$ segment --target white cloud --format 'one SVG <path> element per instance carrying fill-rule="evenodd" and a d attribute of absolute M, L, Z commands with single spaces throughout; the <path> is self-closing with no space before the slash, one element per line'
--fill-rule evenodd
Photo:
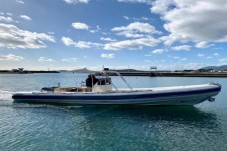
<path fill-rule="evenodd" d="M 184 57 L 182 58 L 178 56 L 169 56 L 171 55 L 167 56 L 170 57 L 174 59 L 181 60 L 179 61 L 184 61 L 188 59 Z"/>
<path fill-rule="evenodd" d="M 74 42 L 71 38 L 67 37 L 62 37 L 61 41 L 67 46 L 73 45 L 74 47 L 81 48 L 99 48 L 103 46 L 102 44 L 90 42 L 82 41 Z"/>
<path fill-rule="evenodd" d="M 173 59 L 179 59 L 181 58 L 177 56 L 173 56 Z"/>
<path fill-rule="evenodd" d="M 101 30 L 100 25 L 99 27 L 97 24 L 96 29 L 90 29 L 89 31 L 92 33 L 96 33 L 100 31 Z"/>
<path fill-rule="evenodd" d="M 72 22 L 72 27 L 76 29 L 83 30 L 88 30 L 89 28 L 89 26 L 87 24 L 78 22 L 74 22 L 73 24 Z"/>
<path fill-rule="evenodd" d="M 177 41 L 184 42 L 199 42 L 203 41 L 210 42 L 227 42 L 227 0 L 199 0 L 195 1 L 189 0 L 174 0 L 170 1 L 165 6 L 166 0 L 158 0 L 153 3 L 151 10 L 153 10 L 152 12 L 158 13 L 162 16 L 160 17 L 165 21 L 164 28 L 171 33 L 167 36 L 162 37 L 162 40 L 164 40 L 166 45 L 169 45 Z M 154 11 L 156 7 L 160 7 L 159 2 L 160 2 L 164 5 L 164 9 L 161 11 Z"/>
<path fill-rule="evenodd" d="M 227 58 L 223 58 L 225 59 L 220 59 L 217 61 L 221 64 L 219 65 L 226 65 L 227 63 Z"/>
<path fill-rule="evenodd" d="M 196 43 L 195 47 L 200 48 L 206 48 L 208 44 L 207 42 L 203 41 L 204 42 L 200 42 Z"/>
<path fill-rule="evenodd" d="M 145 17 L 141 17 L 142 20 L 149 20 L 149 18 Z"/>
<path fill-rule="evenodd" d="M 127 26 L 116 27 L 110 30 L 117 32 L 118 32 L 117 35 L 122 35 L 126 37 L 140 38 L 146 36 L 143 34 L 160 34 L 160 32 L 155 29 L 155 27 L 147 23 L 136 22 L 132 23 Z"/>
<path fill-rule="evenodd" d="M 54 35 L 54 32 L 47 32 L 49 33 L 47 34 Z"/>
<path fill-rule="evenodd" d="M 212 55 L 217 56 L 219 55 L 219 53 L 215 53 Z"/>
<path fill-rule="evenodd" d="M 106 38 L 104 37 L 99 38 L 104 41 L 110 41 L 113 42 L 118 40 L 107 37 Z"/>
<path fill-rule="evenodd" d="M 166 51 L 163 49 L 157 49 L 151 52 L 154 54 L 162 54 Z"/>
<path fill-rule="evenodd" d="M 0 16 L 0 22 L 9 22 L 7 23 L 12 22 L 15 21 L 10 17 Z"/>
<path fill-rule="evenodd" d="M 147 17 L 141 16 L 143 17 L 133 17 L 131 18 L 127 16 L 123 16 L 124 19 L 127 20 L 141 21 L 143 21 L 154 20 L 152 19 Z"/>
<path fill-rule="evenodd" d="M 88 30 L 92 33 L 97 33 L 99 31 L 97 30 Z"/>
<path fill-rule="evenodd" d="M 188 45 L 183 45 L 179 46 L 171 47 L 172 50 L 178 51 L 183 50 L 190 51 L 192 48 L 192 46 Z"/>
<path fill-rule="evenodd" d="M 64 58 L 60 61 L 67 62 L 73 62 L 77 61 L 77 58 Z"/>
<path fill-rule="evenodd" d="M 13 48 L 13 49 L 20 48 L 26 49 L 27 48 L 43 48 L 47 46 L 42 42 L 45 41 L 55 42 L 55 40 L 53 36 L 50 36 L 46 34 L 42 33 L 30 32 L 31 31 L 22 30 L 18 28 L 14 25 L 10 24 L 1 24 L 0 22 L 0 47 Z"/>
<path fill-rule="evenodd" d="M 202 54 L 199 54 L 196 56 L 200 57 L 204 57 L 206 55 Z"/>
<path fill-rule="evenodd" d="M 49 58 L 43 57 L 39 57 L 38 61 L 41 62 L 56 62 L 54 60 Z"/>
<path fill-rule="evenodd" d="M 100 26 L 98 24 L 96 27 L 98 31 L 101 30 Z"/>
<path fill-rule="evenodd" d="M 151 57 L 153 55 L 149 54 L 146 54 L 143 56 L 147 57 Z"/>
<path fill-rule="evenodd" d="M 213 57 L 211 56 L 209 56 L 205 58 L 209 59 L 213 59 Z"/>
<path fill-rule="evenodd" d="M 65 2 L 69 4 L 74 4 L 83 3 L 88 4 L 90 0 L 62 0 Z"/>
<path fill-rule="evenodd" d="M 115 54 L 101 54 L 101 57 L 104 58 L 111 59 L 115 58 Z"/>
<path fill-rule="evenodd" d="M 122 2 L 131 3 L 141 3 L 148 4 L 152 4 L 152 1 L 154 0 L 118 0 L 118 2 Z"/>
<path fill-rule="evenodd" d="M 6 15 L 12 16 L 14 14 L 10 13 L 6 13 Z"/>
<path fill-rule="evenodd" d="M 144 62 L 151 63 L 153 61 L 149 60 L 144 60 Z"/>
<path fill-rule="evenodd" d="M 126 36 L 124 37 L 131 38 L 141 38 L 146 36 L 144 34 L 140 34 L 132 33 L 129 31 L 123 31 L 118 33 L 117 34 L 117 35 Z"/>
<path fill-rule="evenodd" d="M 129 40 L 120 41 L 108 43 L 104 45 L 104 49 L 107 50 L 126 50 L 124 49 L 131 50 L 138 50 L 143 49 L 144 46 L 152 47 L 156 45 L 160 42 L 159 40 L 152 38 L 154 37 L 150 37 L 148 38 L 144 38 Z"/>
<path fill-rule="evenodd" d="M 103 35 L 107 35 L 109 33 L 103 32 L 102 33 Z"/>
<path fill-rule="evenodd" d="M 67 46 L 74 45 L 74 42 L 71 38 L 67 37 L 62 37 L 61 41 Z"/>
<path fill-rule="evenodd" d="M 101 46 L 102 46 L 102 44 L 90 42 L 82 41 L 77 41 L 79 42 L 75 42 L 74 45 L 75 47 L 82 48 L 97 48 Z"/>
<path fill-rule="evenodd" d="M 208 42 L 203 41 L 201 42 L 196 43 L 195 47 L 200 48 L 208 48 L 215 45 L 211 44 L 209 46 Z"/>
<path fill-rule="evenodd" d="M 20 61 L 24 59 L 23 57 L 14 55 L 13 54 L 5 55 L 1 55 L 0 53 L 0 61 Z"/>
<path fill-rule="evenodd" d="M 20 15 L 21 18 L 25 20 L 31 21 L 31 18 L 25 15 Z"/>
<path fill-rule="evenodd" d="M 223 50 L 223 48 L 221 47 L 217 47 L 212 49 L 216 50 Z"/>
<path fill-rule="evenodd" d="M 161 14 L 167 13 L 166 12 L 170 9 L 168 8 L 174 4 L 174 0 L 157 0 L 153 1 L 151 9 L 151 12 Z"/>
<path fill-rule="evenodd" d="M 24 4 L 25 3 L 21 0 L 16 0 L 16 2 L 20 4 Z"/>
<path fill-rule="evenodd" d="M 127 16 L 123 16 L 124 19 L 129 20 L 129 17 Z"/>

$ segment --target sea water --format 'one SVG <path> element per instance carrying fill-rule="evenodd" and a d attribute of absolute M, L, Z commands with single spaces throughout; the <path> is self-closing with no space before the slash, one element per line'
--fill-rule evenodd
<path fill-rule="evenodd" d="M 108 151 L 112 150 L 117 151 L 125 150 L 178 151 L 185 151 L 189 150 L 202 151 L 227 151 L 227 78 L 185 77 L 125 77 L 132 87 L 143 87 L 176 86 L 183 85 L 202 84 L 212 82 L 216 82 L 222 84 L 222 90 L 216 97 L 215 102 L 204 102 L 198 105 L 185 107 L 181 106 L 153 107 L 118 107 L 120 106 L 98 107 L 66 106 L 57 106 L 41 104 L 40 105 L 18 104 L 13 103 L 12 94 L 16 92 L 25 92 L 38 91 L 43 87 L 57 86 L 59 82 L 61 86 L 80 86 L 81 82 L 86 78 L 86 74 L 60 73 L 58 74 L 0 74 L 0 150 L 3 151 L 35 151 L 46 150 L 50 151 L 77 150 Z M 113 82 L 120 87 L 126 87 L 117 77 L 113 77 Z"/>

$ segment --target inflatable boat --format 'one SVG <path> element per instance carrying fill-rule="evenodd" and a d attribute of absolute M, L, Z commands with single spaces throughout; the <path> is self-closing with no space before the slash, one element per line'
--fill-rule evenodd
<path fill-rule="evenodd" d="M 53 104 L 76 105 L 194 105 L 202 102 L 207 100 L 210 101 L 214 101 L 215 97 L 221 90 L 221 85 L 217 83 L 211 83 L 199 85 L 177 86 L 167 87 L 145 88 L 132 88 L 128 83 L 118 72 L 108 71 L 103 71 L 102 73 L 105 77 L 100 78 L 97 80 L 92 79 L 92 83 L 93 82 L 91 87 L 82 84 L 80 87 L 68 87 L 64 88 L 58 87 L 48 87 L 42 88 L 40 92 L 20 93 L 15 93 L 12 97 L 16 103 L 36 103 Z M 115 74 L 119 75 L 129 88 L 123 89 L 119 89 L 112 83 L 111 79 L 107 74 Z"/>

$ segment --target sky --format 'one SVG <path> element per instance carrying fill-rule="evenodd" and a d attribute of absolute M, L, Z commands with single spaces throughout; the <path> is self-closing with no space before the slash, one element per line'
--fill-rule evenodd
<path fill-rule="evenodd" d="M 227 0 L 118 0 L 0 0 L 0 70 L 9 70 L 17 68 L 24 68 L 28 70 L 67 70 L 80 69 L 85 67 L 91 70 L 101 70 L 103 66 L 113 69 L 123 69 L 127 68 L 145 70 L 150 70 L 150 67 L 157 67 L 158 70 L 185 70 L 198 69 L 205 66 L 214 66 L 227 65 L 227 54 L 226 50 L 227 42 Z"/>

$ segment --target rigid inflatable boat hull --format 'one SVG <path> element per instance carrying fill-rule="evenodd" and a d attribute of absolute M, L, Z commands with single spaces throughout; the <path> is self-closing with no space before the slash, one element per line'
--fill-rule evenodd
<path fill-rule="evenodd" d="M 83 93 L 79 92 L 67 93 L 59 93 L 49 92 L 47 93 L 43 92 L 21 93 L 17 93 L 13 95 L 14 102 L 19 103 L 38 103 L 55 104 L 78 105 L 194 105 L 202 102 L 211 98 L 219 93 L 222 87 L 218 84 L 206 84 L 204 85 L 186 86 L 170 87 L 143 89 L 138 90 L 134 91 L 126 91 L 126 90 L 101 93 L 95 93 L 89 92 Z"/>

